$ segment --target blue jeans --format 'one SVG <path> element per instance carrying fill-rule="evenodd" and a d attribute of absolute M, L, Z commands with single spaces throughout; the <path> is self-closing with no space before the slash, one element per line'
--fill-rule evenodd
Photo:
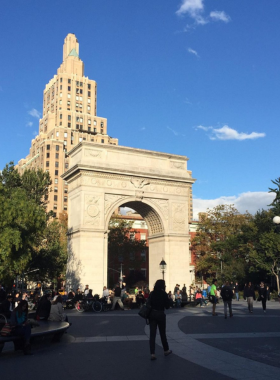
<path fill-rule="evenodd" d="M 236 300 L 239 301 L 239 293 L 237 292 L 235 293 L 236 297 Z"/>

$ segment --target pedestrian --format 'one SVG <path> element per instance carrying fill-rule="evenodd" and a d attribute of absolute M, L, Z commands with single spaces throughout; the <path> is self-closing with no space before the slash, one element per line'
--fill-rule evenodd
<path fill-rule="evenodd" d="M 149 317 L 150 333 L 150 341 L 149 339 L 150 348 L 151 360 L 156 360 L 155 351 L 155 344 L 157 328 L 158 326 L 165 357 L 169 355 L 173 352 L 169 348 L 169 347 L 166 335 L 166 315 L 164 312 L 165 309 L 169 309 L 170 305 L 170 301 L 167 294 L 165 290 L 165 280 L 157 280 L 155 284 L 154 289 L 150 294 L 150 302 L 152 310 Z"/>
<path fill-rule="evenodd" d="M 219 315 L 215 312 L 216 308 L 216 305 L 218 301 L 217 294 L 217 289 L 216 287 L 217 283 L 217 279 L 213 279 L 210 291 L 210 294 L 209 299 L 213 306 L 212 309 L 212 316 L 216 316 Z"/>
<path fill-rule="evenodd" d="M 226 281 L 225 285 L 222 287 L 221 294 L 223 300 L 224 306 L 224 315 L 226 320 L 227 318 L 227 306 L 229 309 L 229 313 L 231 318 L 233 316 L 232 309 L 232 304 L 233 292 L 230 285 L 228 281 Z"/>
<path fill-rule="evenodd" d="M 121 300 L 121 289 L 119 283 L 115 286 L 114 293 L 113 302 L 111 310 L 112 312 L 115 308 L 116 303 L 118 303 L 121 309 L 124 310 L 124 308 L 123 304 Z"/>
<path fill-rule="evenodd" d="M 244 289 L 244 296 L 246 297 L 248 305 L 248 309 L 250 313 L 253 313 L 253 300 L 255 300 L 256 299 L 255 294 L 255 292 L 251 282 L 249 282 L 247 287 L 245 288 Z"/>
<path fill-rule="evenodd" d="M 237 281 L 234 288 L 236 299 L 238 302 L 239 300 L 239 286 Z"/>
<path fill-rule="evenodd" d="M 264 284 L 264 282 L 261 282 L 260 285 L 258 292 L 259 293 L 258 300 L 259 301 L 263 302 L 262 303 L 263 312 L 266 313 L 266 309 L 267 293 L 267 289 Z"/>
<path fill-rule="evenodd" d="M 267 291 L 267 299 L 269 302 L 270 298 L 270 290 L 269 286 L 266 287 Z"/>

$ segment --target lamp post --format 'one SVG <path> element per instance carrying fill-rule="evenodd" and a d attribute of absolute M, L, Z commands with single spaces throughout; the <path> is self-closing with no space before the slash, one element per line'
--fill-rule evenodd
<path fill-rule="evenodd" d="M 164 281 L 164 273 L 167 265 L 163 258 L 162 259 L 162 260 L 159 265 L 161 270 L 162 270 L 163 279 Z"/>

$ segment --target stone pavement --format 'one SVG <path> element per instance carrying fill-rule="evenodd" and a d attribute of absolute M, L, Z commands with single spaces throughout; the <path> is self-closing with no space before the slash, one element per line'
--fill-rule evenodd
<path fill-rule="evenodd" d="M 144 320 L 139 317 L 136 310 L 101 313 L 84 313 L 80 314 L 75 311 L 69 311 L 69 318 L 73 325 L 59 344 L 51 344 L 47 341 L 39 342 L 33 347 L 36 354 L 32 357 L 25 357 L 20 352 L 13 353 L 11 345 L 7 346 L 0 357 L 0 379 L 11 380 L 18 376 L 23 380 L 37 379 L 39 374 L 40 380 L 68 378 L 98 379 L 110 379 L 113 375 L 117 379 L 133 377 L 133 380 L 179 378 L 216 380 L 225 379 L 280 379 L 280 304 L 273 301 L 268 302 L 268 311 L 264 314 L 259 303 L 254 303 L 254 314 L 249 314 L 244 300 L 233 302 L 234 318 L 223 319 L 223 304 L 217 306 L 218 317 L 212 317 L 210 305 L 204 308 L 195 308 L 173 309 L 167 312 L 167 332 L 169 343 L 174 354 L 164 358 L 159 338 L 157 338 L 159 344 L 156 348 L 157 360 L 153 362 L 149 360 L 148 333 L 149 329 Z"/>

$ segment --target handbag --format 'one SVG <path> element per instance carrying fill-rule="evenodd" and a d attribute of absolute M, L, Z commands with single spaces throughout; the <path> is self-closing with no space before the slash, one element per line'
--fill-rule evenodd
<path fill-rule="evenodd" d="M 12 332 L 12 328 L 10 324 L 9 322 L 8 324 L 6 317 L 5 319 L 5 323 L 1 330 L 0 335 L 4 337 L 10 336 Z"/>
<path fill-rule="evenodd" d="M 146 323 L 149 324 L 149 323 L 148 319 L 150 315 L 152 310 L 151 301 L 150 297 L 149 297 L 146 302 L 141 308 L 138 313 L 138 315 L 145 319 L 146 319 Z"/>

